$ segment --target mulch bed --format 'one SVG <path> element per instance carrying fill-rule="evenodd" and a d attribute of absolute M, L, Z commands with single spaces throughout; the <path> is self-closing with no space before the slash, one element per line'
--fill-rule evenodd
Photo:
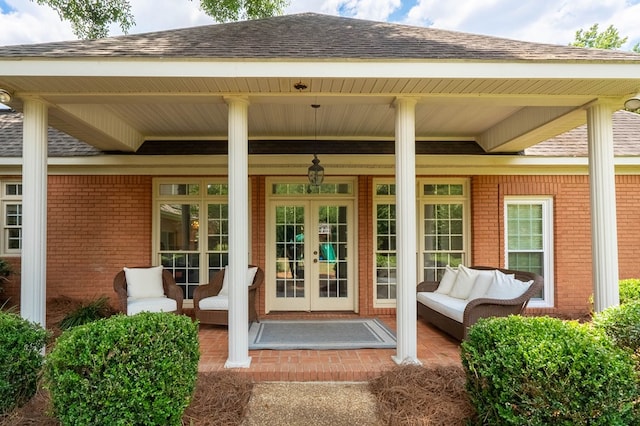
<path fill-rule="evenodd" d="M 389 425 L 440 425 L 445 426 L 464 425 L 475 416 L 475 411 L 468 400 L 465 388 L 465 373 L 461 366 L 439 366 L 427 368 L 414 365 L 401 365 L 390 370 L 379 377 L 371 380 L 369 384 L 370 389 L 377 401 L 378 414 L 383 423 Z"/>

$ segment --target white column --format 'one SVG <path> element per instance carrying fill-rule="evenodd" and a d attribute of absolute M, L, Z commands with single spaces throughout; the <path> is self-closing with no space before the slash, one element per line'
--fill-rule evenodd
<path fill-rule="evenodd" d="M 228 149 L 229 219 L 228 245 L 229 255 L 229 311 L 228 338 L 229 354 L 224 368 L 249 368 L 252 359 L 248 356 L 248 294 L 246 276 L 248 265 L 249 217 L 248 208 L 248 100 L 243 97 L 229 97 L 225 99 L 229 107 L 228 126 Z"/>
<path fill-rule="evenodd" d="M 406 363 L 420 364 L 417 355 L 417 345 L 416 288 L 417 284 L 416 263 L 416 196 L 415 187 L 416 183 L 415 164 L 415 110 L 416 100 L 412 98 L 398 98 L 395 102 L 396 113 L 395 124 L 395 149 L 396 213 L 397 285 L 396 295 L 397 345 L 396 355 L 392 358 L 397 364 Z"/>
<path fill-rule="evenodd" d="M 46 327 L 46 290 L 47 224 L 47 145 L 48 111 L 46 104 L 38 100 L 25 98 L 24 103 L 23 136 L 23 156 L 22 179 L 23 190 L 22 203 L 23 208 L 22 219 L 21 291 L 21 317 Z"/>
<path fill-rule="evenodd" d="M 599 103 L 587 108 L 587 115 L 589 159 L 590 193 L 592 240 L 594 311 L 600 312 L 608 307 L 619 305 L 617 224 L 616 215 L 616 196 L 612 120 L 612 115 L 615 108 L 611 105 Z"/>

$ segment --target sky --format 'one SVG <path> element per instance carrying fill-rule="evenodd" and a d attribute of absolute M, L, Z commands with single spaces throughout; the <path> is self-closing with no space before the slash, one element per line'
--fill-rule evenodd
<path fill-rule="evenodd" d="M 517 2 L 511 0 L 290 0 L 290 4 L 285 10 L 285 14 L 312 12 L 378 21 L 383 21 L 495 36 L 527 41 L 565 45 L 574 41 L 576 30 L 589 28 L 597 22 L 601 31 L 612 25 L 619 30 L 621 37 L 628 37 L 628 42 L 620 49 L 629 50 L 640 41 L 640 0 L 521 0 Z M 68 23 L 61 22 L 56 12 L 31 0 L 0 0 L 0 45 L 27 44 L 76 39 Z M 216 23 L 199 9 L 199 0 L 130 0 L 137 25 L 128 32 L 138 33 L 211 24 Z M 119 28 L 113 28 L 109 35 L 121 35 Z"/>

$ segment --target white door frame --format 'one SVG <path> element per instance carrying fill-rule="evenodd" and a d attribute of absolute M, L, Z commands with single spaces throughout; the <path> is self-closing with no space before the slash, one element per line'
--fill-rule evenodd
<path fill-rule="evenodd" d="M 266 293 L 265 302 L 265 312 L 268 313 L 273 310 L 282 311 L 351 311 L 358 312 L 357 255 L 357 225 L 355 213 L 357 209 L 355 191 L 357 186 L 355 178 L 341 178 L 326 179 L 324 183 L 340 183 L 351 184 L 351 194 L 319 194 L 272 195 L 271 190 L 274 183 L 307 183 L 305 178 L 267 178 L 265 226 L 265 289 Z M 283 299 L 276 298 L 276 271 L 277 255 L 274 249 L 276 243 L 275 226 L 275 209 L 277 205 L 298 206 L 305 208 L 305 230 L 318 229 L 318 214 L 317 207 L 323 204 L 347 205 L 348 242 L 347 251 L 349 260 L 347 267 L 348 297 L 343 299 L 324 299 L 314 294 L 318 292 L 318 279 L 322 263 L 318 260 L 317 249 L 315 255 L 313 248 L 319 246 L 318 232 L 306 232 L 304 249 L 305 269 L 304 281 L 305 291 L 304 297 Z"/>

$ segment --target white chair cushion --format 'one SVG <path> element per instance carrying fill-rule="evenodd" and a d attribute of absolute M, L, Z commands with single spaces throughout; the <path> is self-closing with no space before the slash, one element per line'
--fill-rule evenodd
<path fill-rule="evenodd" d="M 131 268 L 123 267 L 127 284 L 127 296 L 135 298 L 154 298 L 163 297 L 164 293 L 162 277 L 163 269 L 162 265 L 157 267 L 143 268 Z"/>
<path fill-rule="evenodd" d="M 127 315 L 133 315 L 143 311 L 150 312 L 172 312 L 177 310 L 177 304 L 176 300 L 170 298 L 164 297 L 148 298 L 127 298 Z"/>
<path fill-rule="evenodd" d="M 449 296 L 460 299 L 467 299 L 469 296 L 476 279 L 480 271 L 469 268 L 459 264 L 458 271 L 454 285 L 449 294 Z"/>
<path fill-rule="evenodd" d="M 482 297 L 484 296 L 491 284 L 495 278 L 495 274 L 496 270 L 479 270 L 477 276 L 467 300 L 471 300 Z"/>
<path fill-rule="evenodd" d="M 490 298 L 507 300 L 516 298 L 522 295 L 530 286 L 533 282 L 533 280 L 526 282 L 519 281 L 512 275 L 507 275 L 497 270 L 498 273 L 487 291 L 484 297 Z"/>
<path fill-rule="evenodd" d="M 455 282 L 457 276 L 458 270 L 457 268 L 453 268 L 448 265 L 446 265 L 444 274 L 435 292 L 442 294 L 449 294 L 451 291 Z"/>
<path fill-rule="evenodd" d="M 205 298 L 199 301 L 199 309 L 204 310 L 228 310 L 228 296 L 223 296 L 217 295 L 219 296 L 214 296 Z"/>
<path fill-rule="evenodd" d="M 418 302 L 462 324 L 464 311 L 468 302 L 467 300 L 458 299 L 450 296 L 432 292 L 418 292 L 416 296 Z"/>
<path fill-rule="evenodd" d="M 228 279 L 229 273 L 228 266 L 229 265 L 225 266 L 225 270 L 222 287 L 218 295 L 221 296 L 228 296 Z M 258 267 L 252 267 L 247 269 L 246 279 L 248 284 L 246 285 L 251 286 L 257 272 Z"/>

